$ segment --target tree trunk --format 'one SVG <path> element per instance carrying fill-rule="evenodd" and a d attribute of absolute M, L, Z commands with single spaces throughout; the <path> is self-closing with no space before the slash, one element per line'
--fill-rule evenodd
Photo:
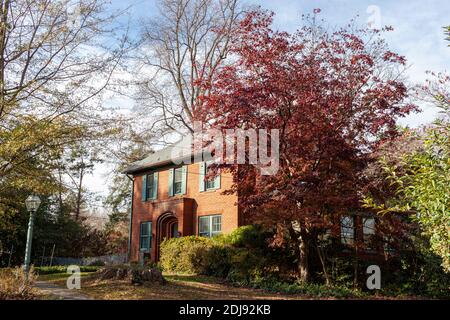
<path fill-rule="evenodd" d="M 82 168 L 80 174 L 79 183 L 77 193 L 76 207 L 76 211 L 75 220 L 78 221 L 81 212 L 82 196 L 83 177 L 84 175 L 84 168 Z"/>
<path fill-rule="evenodd" d="M 358 251 L 357 246 L 355 246 L 353 262 L 354 275 L 353 280 L 353 287 L 356 288 L 358 287 Z"/>
<path fill-rule="evenodd" d="M 303 284 L 308 282 L 310 277 L 309 266 L 309 241 L 308 236 L 306 232 L 301 232 L 301 236 L 299 238 L 300 242 L 299 243 L 299 249 L 300 253 L 298 265 L 299 276 L 300 280 Z"/>
<path fill-rule="evenodd" d="M 320 260 L 321 264 L 325 279 L 325 282 L 327 286 L 330 286 L 331 284 L 330 276 L 329 276 L 326 264 L 326 259 L 325 255 L 323 251 L 318 244 L 316 244 L 317 252 L 318 256 Z"/>
<path fill-rule="evenodd" d="M 58 171 L 59 177 L 59 186 L 58 195 L 59 207 L 59 211 L 60 217 L 62 217 L 64 212 L 63 211 L 63 200 L 62 196 L 63 188 L 62 177 L 61 170 L 59 167 Z"/>

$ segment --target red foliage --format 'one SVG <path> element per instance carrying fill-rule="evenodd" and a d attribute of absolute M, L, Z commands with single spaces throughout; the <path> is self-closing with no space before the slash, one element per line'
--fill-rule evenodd
<path fill-rule="evenodd" d="M 306 234 L 312 234 L 319 228 L 330 227 L 334 220 L 333 215 L 359 206 L 360 173 L 366 167 L 372 152 L 383 138 L 396 135 L 396 118 L 406 115 L 417 107 L 404 102 L 407 95 L 407 89 L 404 83 L 397 79 L 393 71 L 405 64 L 404 58 L 386 49 L 383 41 L 377 38 L 368 43 L 364 38 L 371 35 L 369 30 L 350 31 L 343 29 L 333 32 L 328 32 L 317 27 L 304 27 L 294 34 L 274 31 L 271 27 L 273 14 L 263 11 L 254 11 L 247 15 L 235 31 L 232 45 L 231 56 L 234 62 L 221 70 L 213 81 L 203 83 L 209 95 L 201 97 L 203 107 L 197 118 L 219 129 L 236 128 L 263 128 L 280 130 L 280 168 L 275 176 L 261 176 L 253 166 L 243 166 L 231 168 L 234 174 L 234 191 L 239 192 L 239 204 L 246 213 L 259 221 L 274 225 L 288 221 L 297 220 Z"/>

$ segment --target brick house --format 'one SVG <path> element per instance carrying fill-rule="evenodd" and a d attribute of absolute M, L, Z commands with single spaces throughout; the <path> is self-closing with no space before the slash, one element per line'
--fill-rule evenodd
<path fill-rule="evenodd" d="M 178 165 L 174 164 L 172 153 L 174 145 L 154 153 L 142 160 L 131 164 L 124 172 L 133 180 L 132 203 L 130 221 L 130 234 L 129 253 L 130 261 L 139 261 L 140 253 L 156 262 L 159 258 L 159 248 L 161 241 L 165 238 L 193 235 L 209 237 L 221 233 L 229 233 L 242 224 L 238 208 L 236 195 L 223 195 L 223 191 L 230 188 L 232 183 L 232 175 L 227 172 L 220 172 L 214 179 L 206 180 L 209 162 L 200 161 L 195 163 Z"/>
<path fill-rule="evenodd" d="M 228 233 L 240 226 L 246 224 L 237 205 L 238 198 L 236 194 L 221 194 L 232 186 L 232 175 L 228 172 L 220 172 L 214 179 L 206 180 L 209 162 L 199 161 L 195 162 L 193 155 L 189 156 L 189 164 L 175 164 L 187 159 L 173 157 L 174 145 L 152 154 L 140 161 L 133 163 L 124 172 L 133 180 L 132 191 L 132 201 L 130 218 L 129 255 L 130 261 L 139 261 L 143 257 L 152 261 L 159 261 L 159 244 L 166 238 L 194 235 L 210 237 L 222 233 Z M 354 239 L 364 239 L 364 242 L 376 233 L 376 220 L 372 217 L 363 217 L 356 215 L 342 216 L 339 223 L 340 233 L 340 242 L 345 245 L 352 246 Z"/>

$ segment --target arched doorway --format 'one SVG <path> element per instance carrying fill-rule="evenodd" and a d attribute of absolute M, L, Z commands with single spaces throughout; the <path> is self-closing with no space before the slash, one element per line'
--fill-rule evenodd
<path fill-rule="evenodd" d="M 178 228 L 178 220 L 175 214 L 168 212 L 163 214 L 159 217 L 157 221 L 156 236 L 156 255 L 155 260 L 158 261 L 160 252 L 160 244 L 164 239 L 168 239 L 180 236 L 179 235 Z"/>

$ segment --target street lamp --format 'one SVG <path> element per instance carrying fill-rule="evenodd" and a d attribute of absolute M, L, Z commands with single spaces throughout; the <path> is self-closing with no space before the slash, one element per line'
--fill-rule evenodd
<path fill-rule="evenodd" d="M 32 240 L 34 221 L 34 213 L 36 212 L 40 205 L 41 201 L 39 197 L 35 195 L 30 195 L 25 201 L 26 207 L 30 215 L 28 227 L 26 247 L 25 254 L 24 270 L 27 277 L 29 272 L 31 253 Z"/>

